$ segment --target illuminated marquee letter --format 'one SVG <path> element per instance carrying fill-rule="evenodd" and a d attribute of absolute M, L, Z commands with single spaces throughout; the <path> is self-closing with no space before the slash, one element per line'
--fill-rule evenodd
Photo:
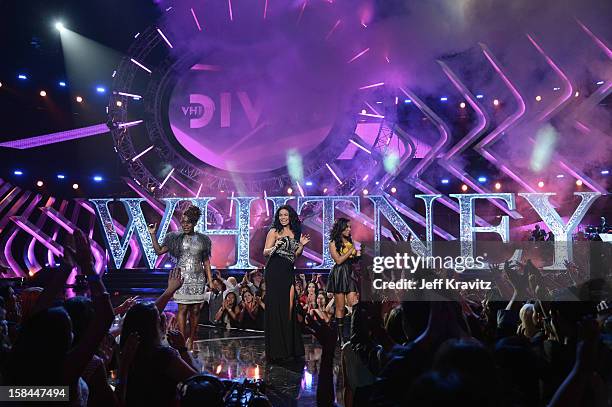
<path fill-rule="evenodd" d="M 431 256 L 430 245 L 423 244 L 411 228 L 406 223 L 388 201 L 382 196 L 367 196 L 374 204 L 374 242 L 380 242 L 381 238 L 381 231 L 382 225 L 380 219 L 380 215 L 382 214 L 400 234 L 404 240 L 410 239 L 410 244 L 413 251 L 421 257 Z M 377 257 L 380 253 L 380 247 L 376 246 L 375 254 Z"/>
<path fill-rule="evenodd" d="M 257 267 L 250 263 L 249 253 L 250 249 L 250 232 L 249 228 L 250 224 L 250 209 L 252 201 L 257 200 L 257 197 L 235 197 L 229 198 L 235 201 L 236 225 L 235 229 L 209 229 L 206 221 L 208 210 L 208 203 L 216 198 L 207 197 L 203 198 L 194 198 L 189 200 L 203 211 L 203 220 L 197 224 L 197 231 L 209 235 L 219 235 L 228 236 L 235 235 L 237 239 L 235 249 L 236 263 L 228 268 L 231 269 L 250 269 Z"/>
<path fill-rule="evenodd" d="M 548 197 L 557 194 L 553 193 L 519 193 L 519 195 L 526 199 L 538 214 L 549 229 L 553 232 L 555 240 L 555 253 L 553 265 L 544 268 L 547 269 L 565 269 L 564 262 L 572 260 L 572 233 L 580 223 L 595 200 L 602 195 L 598 192 L 575 192 L 574 195 L 580 196 L 581 200 L 577 208 L 569 219 L 567 224 L 563 225 L 563 221 L 556 211 L 550 203 Z"/>
<path fill-rule="evenodd" d="M 123 204 L 128 215 L 128 221 L 122 241 L 119 237 L 107 204 L 114 199 L 89 199 L 98 213 L 98 219 L 100 223 L 105 241 L 115 267 L 119 269 L 123 262 L 131 238 L 135 229 L 138 243 L 141 250 L 144 254 L 149 268 L 154 268 L 156 263 L 157 257 L 153 249 L 152 241 L 147 229 L 147 224 L 142 211 L 141 204 L 146 199 L 140 198 L 121 198 L 119 201 Z M 158 240 L 163 241 L 176 206 L 181 199 L 165 199 L 166 203 L 166 207 L 158 233 Z"/>
<path fill-rule="evenodd" d="M 505 201 L 510 210 L 515 210 L 515 202 L 514 195 L 510 193 L 494 193 L 492 194 L 450 194 L 449 196 L 458 199 L 460 211 L 460 232 L 461 254 L 464 258 L 473 257 L 473 243 L 476 233 L 490 232 L 497 233 L 500 235 L 504 243 L 509 241 L 509 216 L 502 216 L 501 221 L 497 226 L 479 227 L 474 226 L 475 217 L 474 208 L 474 199 L 501 199 Z"/>
<path fill-rule="evenodd" d="M 341 201 L 346 201 L 352 203 L 356 210 L 360 210 L 359 196 L 306 196 L 306 197 L 297 197 L 297 212 L 300 213 L 303 206 L 306 202 L 313 201 L 320 201 L 323 203 L 322 218 L 322 237 L 323 243 L 322 254 L 323 262 L 319 265 L 312 268 L 316 269 L 329 269 L 333 267 L 335 263 L 331 257 L 329 250 L 330 236 L 329 237 L 335 218 L 335 203 Z"/>

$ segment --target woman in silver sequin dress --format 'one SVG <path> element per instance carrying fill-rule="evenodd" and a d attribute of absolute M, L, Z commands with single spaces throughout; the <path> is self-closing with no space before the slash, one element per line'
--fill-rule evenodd
<path fill-rule="evenodd" d="M 183 214 L 181 218 L 181 225 L 182 231 L 172 232 L 167 234 L 162 245 L 158 243 L 156 235 L 157 224 L 149 225 L 149 230 L 155 251 L 159 256 L 168 252 L 176 261 L 176 266 L 180 269 L 184 282 L 180 289 L 174 293 L 174 300 L 178 305 L 177 321 L 179 329 L 187 340 L 188 347 L 192 346 L 197 334 L 197 330 L 201 305 L 204 301 L 207 281 L 212 281 L 212 277 L 210 264 L 211 246 L 210 238 L 203 234 L 195 232 L 195 227 L 201 215 L 200 208 L 191 205 Z M 190 329 L 187 333 L 187 321 L 189 321 Z"/>
<path fill-rule="evenodd" d="M 267 235 L 264 250 L 264 255 L 269 258 L 265 270 L 264 278 L 267 292 L 266 299 L 265 324 L 265 347 L 266 359 L 270 362 L 276 362 L 303 357 L 305 353 L 301 330 L 297 320 L 297 306 L 299 306 L 295 293 L 294 284 L 294 263 L 296 258 L 301 255 L 304 247 L 310 240 L 308 236 L 301 234 L 301 225 L 297 214 L 291 206 L 283 205 L 276 211 L 273 224 Z"/>

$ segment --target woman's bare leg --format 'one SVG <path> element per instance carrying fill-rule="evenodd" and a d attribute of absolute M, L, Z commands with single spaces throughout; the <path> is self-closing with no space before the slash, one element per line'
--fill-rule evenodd
<path fill-rule="evenodd" d="M 187 317 L 188 305 L 186 304 L 178 304 L 178 310 L 176 318 L 179 331 L 182 333 L 185 338 L 188 338 L 186 327 Z"/>
<path fill-rule="evenodd" d="M 188 318 L 189 317 L 190 333 L 189 337 L 190 339 L 190 343 L 193 347 L 193 342 L 197 339 L 197 335 L 198 325 L 200 314 L 200 304 L 193 304 L 189 306 Z"/>

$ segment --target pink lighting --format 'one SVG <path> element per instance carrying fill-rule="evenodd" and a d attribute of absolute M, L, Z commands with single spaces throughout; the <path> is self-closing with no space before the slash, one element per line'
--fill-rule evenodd
<path fill-rule="evenodd" d="M 190 9 L 190 10 L 197 27 L 199 31 L 202 31 L 202 29 L 199 22 L 197 17 L 193 8 Z"/>
<path fill-rule="evenodd" d="M 328 163 L 325 164 L 328 169 L 332 175 L 337 181 L 340 184 L 342 184 L 342 181 L 340 179 Z"/>
<path fill-rule="evenodd" d="M 131 57 L 130 61 L 144 70 L 150 74 L 153 72 L 148 68 L 139 62 L 132 58 Z"/>
<path fill-rule="evenodd" d="M 371 151 L 366 148 L 355 141 L 356 140 L 350 139 L 349 142 L 350 142 L 357 147 L 369 154 L 371 154 Z"/>
<path fill-rule="evenodd" d="M 372 114 L 361 112 L 360 111 L 359 115 L 368 117 L 379 118 L 385 118 L 385 116 L 384 115 L 376 114 Z"/>
<path fill-rule="evenodd" d="M 367 48 L 360 52 L 348 61 L 347 62 L 347 63 L 351 63 L 365 54 L 371 49 L 369 48 Z"/>
<path fill-rule="evenodd" d="M 339 20 L 337 20 L 333 27 L 331 29 L 328 33 L 325 38 L 325 40 L 328 40 L 335 31 L 340 24 L 341 22 L 340 18 Z"/>
<path fill-rule="evenodd" d="M 174 172 L 175 168 L 173 167 L 166 176 L 165 178 L 161 184 L 159 188 L 160 189 L 162 189 L 166 183 L 169 179 L 173 172 Z"/>
<path fill-rule="evenodd" d="M 307 0 L 304 0 L 298 17 L 297 22 L 298 23 L 299 23 L 302 17 L 305 10 L 307 4 Z"/>
<path fill-rule="evenodd" d="M 263 18 L 266 19 L 267 17 L 268 1 L 269 0 L 265 0 L 264 9 Z"/>
<path fill-rule="evenodd" d="M 154 145 L 152 145 L 146 149 L 132 158 L 132 161 L 135 161 L 154 148 Z"/>
<path fill-rule="evenodd" d="M 162 29 L 157 28 L 157 31 L 167 44 L 170 48 L 173 48 L 172 44 L 170 42 L 166 36 L 165 36 L 161 30 Z"/>
<path fill-rule="evenodd" d="M 231 0 L 228 0 L 228 5 L 230 21 L 233 21 L 233 13 Z"/>
<path fill-rule="evenodd" d="M 364 86 L 359 88 L 359 90 L 361 90 L 373 88 L 381 86 L 385 84 L 385 82 L 380 82 L 373 84 Z"/>

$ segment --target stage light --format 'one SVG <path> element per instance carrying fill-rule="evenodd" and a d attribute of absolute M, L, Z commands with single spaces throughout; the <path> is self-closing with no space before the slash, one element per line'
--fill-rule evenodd
<path fill-rule="evenodd" d="M 404 102 L 404 103 L 408 104 L 413 102 L 409 99 L 405 99 Z"/>
<path fill-rule="evenodd" d="M 494 99 L 493 103 L 495 105 L 493 106 L 498 106 L 500 103 L 498 99 Z"/>
<path fill-rule="evenodd" d="M 42 97 L 46 97 L 47 95 L 46 91 L 42 90 L 39 92 L 39 95 Z"/>
<path fill-rule="evenodd" d="M 478 182 L 483 183 L 485 183 L 487 180 L 487 178 L 483 176 L 479 176 L 481 177 L 478 177 Z"/>
<path fill-rule="evenodd" d="M 575 97 L 579 97 L 580 96 L 580 92 L 578 91 L 576 91 L 574 95 Z"/>
<path fill-rule="evenodd" d="M 368 112 L 364 109 L 362 109 L 361 112 L 362 115 L 364 115 Z"/>
<path fill-rule="evenodd" d="M 77 183 L 74 183 L 72 186 L 73 189 L 76 190 L 80 187 L 79 186 Z"/>
<path fill-rule="evenodd" d="M 19 74 L 18 77 L 18 79 L 22 80 L 26 80 L 27 78 L 27 76 L 23 74 Z"/>
<path fill-rule="evenodd" d="M 35 271 L 31 270 L 28 272 L 28 274 L 31 278 L 32 277 L 35 275 Z"/>
<path fill-rule="evenodd" d="M 466 105 L 465 102 L 461 102 L 459 106 L 460 106 L 461 109 L 465 109 Z"/>
<path fill-rule="evenodd" d="M 291 194 L 293 193 L 293 189 L 290 187 L 288 188 L 287 189 L 287 194 Z"/>
<path fill-rule="evenodd" d="M 327 193 L 328 189 L 327 187 L 323 189 L 323 193 Z"/>
<path fill-rule="evenodd" d="M 560 87 L 555 87 L 554 86 L 553 91 L 559 91 L 560 89 Z"/>
<path fill-rule="evenodd" d="M 447 179 L 442 179 L 441 182 L 443 184 L 448 184 L 449 182 L 449 180 Z"/>
<path fill-rule="evenodd" d="M 64 31 L 65 29 L 65 28 L 62 22 L 56 22 L 55 25 L 55 27 L 60 33 Z"/>
<path fill-rule="evenodd" d="M 501 183 L 497 182 L 498 183 L 495 183 L 494 187 L 496 190 L 500 190 L 501 188 Z"/>
<path fill-rule="evenodd" d="M 539 181 L 537 185 L 538 185 L 539 188 L 543 188 L 545 184 L 544 183 L 543 181 Z"/>
<path fill-rule="evenodd" d="M 307 186 L 312 186 L 313 184 L 313 182 L 311 181 L 306 181 L 305 184 Z"/>
<path fill-rule="evenodd" d="M 555 177 L 557 178 L 561 179 L 559 178 L 564 178 L 564 175 L 563 174 L 559 174 Z"/>
<path fill-rule="evenodd" d="M 14 173 L 14 175 L 19 175 L 17 176 L 23 175 L 23 172 L 20 170 L 16 170 L 12 173 Z"/>
<path fill-rule="evenodd" d="M 118 107 L 122 107 L 122 102 L 120 101 L 116 101 L 116 106 Z"/>
<path fill-rule="evenodd" d="M 603 170 L 599 173 L 601 173 L 601 175 L 607 175 L 609 174 L 609 170 Z"/>
<path fill-rule="evenodd" d="M 103 87 L 100 86 L 96 87 L 96 91 L 99 93 L 105 93 L 106 91 L 107 90 Z"/>
<path fill-rule="evenodd" d="M 535 98 L 536 101 L 539 102 L 543 99 L 542 98 L 540 95 L 537 95 Z"/>
<path fill-rule="evenodd" d="M 480 94 L 477 94 L 476 97 L 477 99 L 481 99 L 484 98 L 484 95 Z"/>
<path fill-rule="evenodd" d="M 461 186 L 461 190 L 464 192 L 466 192 L 468 190 L 468 186 L 464 184 Z"/>
<path fill-rule="evenodd" d="M 369 191 L 367 189 L 363 189 L 362 193 L 364 194 L 362 195 L 368 195 Z"/>
<path fill-rule="evenodd" d="M 58 174 L 57 177 L 59 179 L 65 179 L 65 175 L 63 174 Z"/>
<path fill-rule="evenodd" d="M 168 269 L 172 267 L 172 264 L 170 263 L 165 263 L 164 266 L 164 268 Z"/>
<path fill-rule="evenodd" d="M 82 103 L 83 102 L 83 98 L 81 96 L 77 96 L 76 98 L 76 102 L 78 103 Z"/>
<path fill-rule="evenodd" d="M 36 184 L 38 187 L 42 187 L 44 184 L 44 182 L 40 180 L 36 182 Z"/>
<path fill-rule="evenodd" d="M 445 102 L 449 99 L 446 97 L 442 97 L 441 96 L 440 101 Z"/>
<path fill-rule="evenodd" d="M 102 176 L 97 175 L 93 177 L 93 180 L 96 182 L 101 182 L 103 180 Z"/>
<path fill-rule="evenodd" d="M 600 85 L 604 84 L 604 81 L 600 81 L 596 82 L 596 85 Z"/>
<path fill-rule="evenodd" d="M 60 81 L 59 84 L 60 87 L 66 87 L 66 82 L 62 81 Z"/>
<path fill-rule="evenodd" d="M 392 187 L 391 189 L 391 193 L 395 194 L 397 191 L 396 187 Z"/>
<path fill-rule="evenodd" d="M 579 179 L 577 180 L 576 181 L 576 185 L 580 187 L 581 186 L 583 185 L 583 181 Z"/>
<path fill-rule="evenodd" d="M 2 87 L 2 83 L 0 81 L 0 89 Z"/>

